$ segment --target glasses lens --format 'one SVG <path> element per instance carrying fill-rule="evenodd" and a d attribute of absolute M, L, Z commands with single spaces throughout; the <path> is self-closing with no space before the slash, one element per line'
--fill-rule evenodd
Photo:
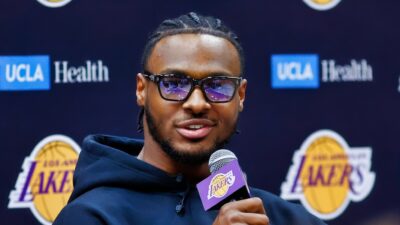
<path fill-rule="evenodd" d="M 191 83 L 189 79 L 181 77 L 176 77 L 170 76 L 172 77 L 163 77 L 160 81 L 159 85 L 162 96 L 166 99 L 173 100 L 182 100 L 186 98 L 191 88 Z"/>
<path fill-rule="evenodd" d="M 223 78 L 214 77 L 204 81 L 203 86 L 203 87 L 208 99 L 213 102 L 225 102 L 230 101 L 234 94 L 236 85 L 235 81 L 236 80 Z"/>

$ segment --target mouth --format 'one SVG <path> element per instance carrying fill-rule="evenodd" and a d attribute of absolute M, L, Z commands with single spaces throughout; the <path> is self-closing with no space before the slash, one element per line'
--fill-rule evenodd
<path fill-rule="evenodd" d="M 207 119 L 189 119 L 191 120 L 186 120 L 178 123 L 176 129 L 179 134 L 185 138 L 190 139 L 201 139 L 207 137 L 215 125 L 216 124 L 212 121 Z"/>

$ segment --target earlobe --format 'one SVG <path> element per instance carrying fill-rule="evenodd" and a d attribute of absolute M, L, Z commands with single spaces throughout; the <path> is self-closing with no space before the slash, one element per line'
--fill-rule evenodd
<path fill-rule="evenodd" d="M 245 79 L 243 79 L 240 84 L 238 92 L 239 96 L 239 111 L 242 112 L 244 107 L 245 96 L 246 92 L 247 84 L 247 80 Z"/>
<path fill-rule="evenodd" d="M 141 73 L 138 73 L 136 77 L 136 92 L 137 102 L 138 106 L 139 106 L 143 107 L 145 102 L 146 94 L 146 90 L 145 92 L 146 87 L 146 83 L 145 78 Z"/>

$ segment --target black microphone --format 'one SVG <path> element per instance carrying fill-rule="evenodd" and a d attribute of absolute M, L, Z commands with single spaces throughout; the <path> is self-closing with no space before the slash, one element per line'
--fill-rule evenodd
<path fill-rule="evenodd" d="M 249 198 L 251 195 L 247 183 L 246 178 L 239 165 L 237 158 L 233 152 L 225 149 L 220 149 L 212 154 L 209 160 L 209 167 L 211 175 L 199 183 L 197 187 L 205 210 L 211 210 L 218 209 L 227 202 Z"/>

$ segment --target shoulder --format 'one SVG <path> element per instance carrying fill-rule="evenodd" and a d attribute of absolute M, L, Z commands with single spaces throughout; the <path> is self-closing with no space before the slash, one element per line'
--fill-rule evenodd
<path fill-rule="evenodd" d="M 255 188 L 251 188 L 251 192 L 252 196 L 261 198 L 263 202 L 268 216 L 273 224 L 282 224 L 303 225 L 307 224 L 308 225 L 321 225 L 325 223 L 320 220 L 306 211 L 303 206 L 283 200 L 283 199 L 269 192 Z"/>
<path fill-rule="evenodd" d="M 61 211 L 54 222 L 53 225 L 74 225 L 78 224 L 95 225 L 95 224 L 99 225 L 104 224 L 95 207 L 93 207 L 89 204 L 86 204 L 82 201 L 76 201 L 78 202 L 73 202 L 65 206 Z"/>
<path fill-rule="evenodd" d="M 62 210 L 57 217 L 53 225 L 74 225 L 78 224 L 93 225 L 98 225 L 105 224 L 105 221 L 109 220 L 109 215 L 110 209 L 117 204 L 115 200 L 117 193 L 110 188 L 103 187 L 101 188 L 96 188 L 81 195 L 72 201 L 67 204 Z"/>

